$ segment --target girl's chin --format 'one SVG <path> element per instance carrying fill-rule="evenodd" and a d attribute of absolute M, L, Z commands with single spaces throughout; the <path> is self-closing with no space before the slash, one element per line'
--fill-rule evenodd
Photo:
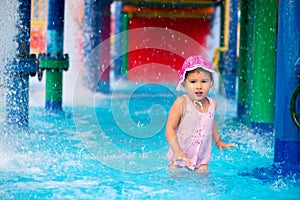
<path fill-rule="evenodd" d="M 191 98 L 193 101 L 201 101 L 206 97 L 202 96 L 200 97 L 194 96 Z"/>
<path fill-rule="evenodd" d="M 195 98 L 195 101 L 201 101 L 205 98 Z"/>

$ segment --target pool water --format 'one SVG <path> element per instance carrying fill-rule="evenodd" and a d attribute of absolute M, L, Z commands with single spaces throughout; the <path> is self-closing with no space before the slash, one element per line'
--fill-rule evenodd
<path fill-rule="evenodd" d="M 145 85 L 131 91 L 120 91 L 108 96 L 94 97 L 94 106 L 64 106 L 64 112 L 56 113 L 47 113 L 42 106 L 30 106 L 29 129 L 17 129 L 5 126 L 1 120 L 0 157 L 0 199 L 174 199 L 300 199 L 300 193 L 299 174 L 293 173 L 283 175 L 273 164 L 273 157 L 274 133 L 268 132 L 261 135 L 257 134 L 244 123 L 235 118 L 234 102 L 230 102 L 224 119 L 223 115 L 216 116 L 221 135 L 224 141 L 237 143 L 239 146 L 230 152 L 225 150 L 221 152 L 214 146 L 212 152 L 212 158 L 209 172 L 190 171 L 185 169 L 179 169 L 173 170 L 168 167 L 166 157 L 168 147 L 164 131 L 164 126 L 168 111 L 177 95 L 167 87 L 159 88 Z"/>

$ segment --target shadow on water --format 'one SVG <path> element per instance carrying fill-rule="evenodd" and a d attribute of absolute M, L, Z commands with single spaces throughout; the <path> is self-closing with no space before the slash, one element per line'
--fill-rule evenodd
<path fill-rule="evenodd" d="M 256 168 L 249 171 L 247 170 L 243 170 L 238 173 L 239 176 L 249 176 L 262 181 L 266 183 L 270 183 L 274 181 L 275 180 L 274 184 L 278 184 L 279 188 L 281 186 L 285 186 L 287 181 L 288 182 L 298 187 L 300 186 L 300 179 L 299 166 L 289 166 L 285 165 L 282 163 L 275 163 L 270 166 L 266 167 Z"/>

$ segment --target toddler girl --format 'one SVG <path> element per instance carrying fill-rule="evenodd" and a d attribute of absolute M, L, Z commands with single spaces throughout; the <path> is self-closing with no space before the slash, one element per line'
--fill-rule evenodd
<path fill-rule="evenodd" d="M 217 103 L 213 98 L 206 97 L 217 78 L 217 73 L 212 68 L 211 63 L 201 56 L 191 56 L 184 62 L 181 70 L 179 70 L 179 80 L 176 89 L 186 92 L 188 94 L 178 97 L 175 101 L 170 110 L 166 126 L 166 136 L 170 147 L 167 155 L 169 163 L 172 167 L 187 167 L 192 170 L 197 169 L 207 170 L 211 157 L 212 138 L 217 146 L 221 151 L 223 147 L 230 150 L 230 146 L 237 146 L 233 143 L 227 144 L 221 140 L 214 118 Z"/>

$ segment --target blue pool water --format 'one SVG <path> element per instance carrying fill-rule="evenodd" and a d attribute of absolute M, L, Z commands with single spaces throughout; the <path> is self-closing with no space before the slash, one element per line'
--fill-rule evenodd
<path fill-rule="evenodd" d="M 164 87 L 160 90 L 156 87 L 150 87 L 146 85 L 130 92 L 126 91 L 120 91 L 105 97 L 94 97 L 94 106 L 64 106 L 64 113 L 49 114 L 40 106 L 30 106 L 30 128 L 17 130 L 5 126 L 1 120 L 0 157 L 0 199 L 174 199 L 300 199 L 300 189 L 299 174 L 292 173 L 284 174 L 273 165 L 273 150 L 274 134 L 266 132 L 263 136 L 256 134 L 243 123 L 235 119 L 234 102 L 227 102 L 226 120 L 222 114 L 216 117 L 223 140 L 237 143 L 239 147 L 229 152 L 225 150 L 221 153 L 213 146 L 213 156 L 208 174 L 184 169 L 172 170 L 168 167 L 165 155 L 168 147 L 164 132 L 164 125 L 167 113 L 176 96 L 170 89 Z"/>

